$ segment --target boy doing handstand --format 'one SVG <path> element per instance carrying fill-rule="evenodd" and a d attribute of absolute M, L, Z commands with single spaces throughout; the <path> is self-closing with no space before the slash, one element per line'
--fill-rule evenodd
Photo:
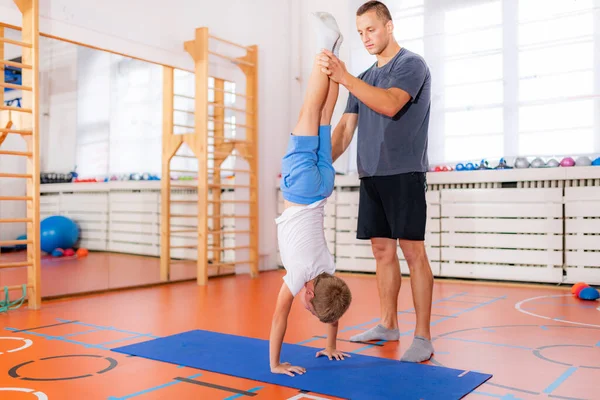
<path fill-rule="evenodd" d="M 280 353 L 287 325 L 287 321 L 294 298 L 299 294 L 305 308 L 322 322 L 328 324 L 327 344 L 324 350 L 317 352 L 317 357 L 322 355 L 339 360 L 349 356 L 336 349 L 338 321 L 350 305 L 352 296 L 347 284 L 341 279 L 333 275 L 335 271 L 334 259 L 328 249 L 324 233 L 324 209 L 326 201 L 333 191 L 335 174 L 331 151 L 331 119 L 338 95 L 339 85 L 329 79 L 328 75 L 323 72 L 315 59 L 298 121 L 289 139 L 287 151 L 282 161 L 281 191 L 284 199 L 284 211 L 277 220 L 278 240 L 282 262 L 287 272 L 283 279 L 273 316 L 270 337 L 270 372 L 290 375 L 306 373 L 305 368 L 280 361 Z M 335 19 L 329 13 L 314 13 L 320 47 L 338 53 L 342 38 Z"/>

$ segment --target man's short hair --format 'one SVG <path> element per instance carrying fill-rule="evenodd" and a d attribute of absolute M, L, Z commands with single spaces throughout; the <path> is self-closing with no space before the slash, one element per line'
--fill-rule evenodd
<path fill-rule="evenodd" d="M 356 15 L 360 16 L 370 11 L 375 10 L 378 17 L 385 23 L 392 20 L 391 14 L 389 10 L 386 5 L 379 1 L 368 1 L 358 8 Z"/>
<path fill-rule="evenodd" d="M 352 296 L 348 285 L 340 278 L 327 273 L 322 273 L 314 279 L 314 296 L 311 300 L 316 315 L 322 323 L 332 323 L 338 321 L 341 317 L 348 309 L 352 300 Z"/>

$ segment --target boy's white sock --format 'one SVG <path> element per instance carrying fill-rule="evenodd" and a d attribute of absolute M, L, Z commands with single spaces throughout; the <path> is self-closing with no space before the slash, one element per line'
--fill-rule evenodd
<path fill-rule="evenodd" d="M 315 12 L 311 14 L 314 26 L 316 36 L 317 48 L 317 52 L 320 52 L 323 48 L 333 52 L 337 56 L 339 56 L 339 49 L 343 40 L 343 36 L 342 36 L 336 21 L 334 17 L 330 13 L 324 12 Z"/>

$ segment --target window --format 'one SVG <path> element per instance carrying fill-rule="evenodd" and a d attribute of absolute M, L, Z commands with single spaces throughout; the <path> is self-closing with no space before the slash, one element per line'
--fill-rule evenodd
<path fill-rule="evenodd" d="M 600 11 L 597 0 L 521 0 L 517 1 L 495 0 L 389 0 L 387 4 L 394 19 L 395 29 L 394 35 L 401 46 L 411 49 L 424 57 L 432 73 L 432 105 L 429 134 L 429 160 L 431 164 L 451 164 L 488 159 L 492 165 L 501 157 L 532 156 L 558 157 L 600 153 L 600 22 Z M 350 71 L 357 74 L 374 61 L 358 43 L 351 47 Z M 364 2 L 354 1 L 351 6 L 355 8 Z M 349 165 L 349 169 L 355 171 L 357 165 Z"/>
<path fill-rule="evenodd" d="M 595 44 L 594 33 L 594 19 L 598 12 L 594 7 L 594 0 L 559 1 L 520 0 L 518 4 L 518 90 L 519 110 L 518 129 L 519 153 L 525 155 L 531 154 L 550 156 L 559 155 L 584 154 L 600 150 L 594 147 L 594 128 L 594 96 L 599 94 L 594 86 L 594 48 Z"/>
<path fill-rule="evenodd" d="M 443 118 L 444 142 L 444 161 L 455 162 L 502 156 L 504 119 L 502 106 L 504 93 L 503 80 L 504 75 L 502 46 L 503 42 L 502 19 L 502 5 L 500 1 L 494 1 L 444 12 L 443 48 L 442 63 L 444 72 L 443 85 L 444 112 L 434 114 L 434 118 Z"/>
<path fill-rule="evenodd" d="M 424 55 L 424 0 L 405 0 L 397 2 L 395 11 L 390 10 L 394 23 L 394 35 L 397 41 L 404 43 L 403 46 L 420 55 Z"/>

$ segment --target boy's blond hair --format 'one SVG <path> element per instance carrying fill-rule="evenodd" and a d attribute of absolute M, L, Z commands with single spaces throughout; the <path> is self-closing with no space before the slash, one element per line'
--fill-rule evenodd
<path fill-rule="evenodd" d="M 314 279 L 314 297 L 310 300 L 313 306 L 316 314 L 320 321 L 324 323 L 332 323 L 338 321 L 341 317 L 348 309 L 352 300 L 352 294 L 347 284 L 342 279 L 327 273 L 322 273 Z"/>

